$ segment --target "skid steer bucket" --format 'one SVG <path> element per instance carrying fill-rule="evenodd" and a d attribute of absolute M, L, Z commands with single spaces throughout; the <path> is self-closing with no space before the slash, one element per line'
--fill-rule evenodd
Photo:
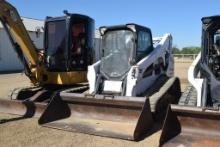
<path fill-rule="evenodd" d="M 34 103 L 30 101 L 24 101 L 10 100 L 0 99 L 0 113 L 4 113 L 17 115 L 25 117 L 40 117 L 45 109 L 47 104 L 45 103 Z"/>
<path fill-rule="evenodd" d="M 150 110 L 150 106 L 148 98 L 144 97 L 129 97 L 115 96 L 91 95 L 82 94 L 66 93 L 60 93 L 60 95 L 55 96 L 51 101 L 42 115 L 39 120 L 39 124 L 45 126 L 64 130 L 84 133 L 102 136 L 105 136 L 130 140 L 137 140 L 140 136 L 144 134 L 152 127 L 153 123 L 152 115 Z"/>
<path fill-rule="evenodd" d="M 168 110 L 167 114 L 160 139 L 160 145 L 167 146 L 220 146 L 220 112 L 215 110 L 210 110 L 206 108 L 192 107 L 187 106 L 171 105 L 171 106 Z"/>

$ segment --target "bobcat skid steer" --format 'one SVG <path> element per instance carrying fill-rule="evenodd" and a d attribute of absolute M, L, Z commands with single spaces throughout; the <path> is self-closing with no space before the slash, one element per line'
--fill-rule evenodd
<path fill-rule="evenodd" d="M 179 80 L 173 76 L 174 69 L 174 65 L 172 53 L 172 38 L 170 34 L 165 34 L 164 36 L 153 39 L 150 29 L 136 24 L 117 25 L 119 26 L 100 27 L 100 33 L 102 37 L 102 56 L 101 60 L 88 67 L 88 72 L 87 76 L 89 83 L 89 91 L 82 93 L 76 93 L 70 89 L 60 93 L 53 98 L 39 120 L 39 124 L 49 127 L 70 131 L 74 131 L 91 134 L 131 140 L 137 140 L 143 135 L 147 134 L 153 126 L 156 119 L 162 119 L 161 114 L 165 112 L 169 103 L 177 103 L 180 96 L 180 87 Z"/>
<path fill-rule="evenodd" d="M 219 109 L 220 103 L 220 41 L 220 16 L 202 17 L 202 43 L 201 52 L 194 61 L 190 67 L 188 71 L 188 78 L 190 85 L 180 98 L 179 105 L 172 105 L 168 110 L 165 122 L 163 128 L 160 140 L 160 145 L 169 146 L 220 146 L 220 113 Z"/>

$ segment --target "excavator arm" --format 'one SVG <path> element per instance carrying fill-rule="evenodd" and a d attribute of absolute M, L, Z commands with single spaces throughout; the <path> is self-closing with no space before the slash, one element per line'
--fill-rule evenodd
<path fill-rule="evenodd" d="M 39 69 L 37 70 L 38 62 L 39 64 L 37 50 L 30 37 L 23 23 L 21 18 L 16 9 L 10 4 L 4 0 L 0 0 L 0 19 L 5 29 L 14 48 L 19 58 L 25 67 L 27 75 L 34 84 L 37 84 L 37 73 L 35 73 L 40 71 Z"/>

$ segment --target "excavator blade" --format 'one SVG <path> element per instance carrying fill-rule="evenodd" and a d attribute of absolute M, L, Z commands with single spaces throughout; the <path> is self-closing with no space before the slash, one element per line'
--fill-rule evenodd
<path fill-rule="evenodd" d="M 129 97 L 115 96 L 89 95 L 84 94 L 64 93 L 61 92 L 60 94 L 53 98 L 42 115 L 39 120 L 39 124 L 48 127 L 70 131 L 109 137 L 125 139 L 130 140 L 136 140 L 142 135 L 147 133 L 151 128 L 153 124 L 153 120 L 150 108 L 149 99 L 145 97 Z"/>
<path fill-rule="evenodd" d="M 160 139 L 160 145 L 167 146 L 197 146 L 195 147 L 204 146 L 220 146 L 220 111 L 218 110 L 211 110 L 207 108 L 192 107 L 186 106 L 175 105 L 171 105 L 171 106 L 168 110 L 166 118 L 163 126 L 162 133 Z"/>
<path fill-rule="evenodd" d="M 25 101 L 11 100 L 1 99 L 0 97 L 0 113 L 4 113 L 17 115 L 25 117 L 40 117 L 42 113 L 45 109 L 47 104 L 45 103 L 36 103 L 29 101 Z"/>

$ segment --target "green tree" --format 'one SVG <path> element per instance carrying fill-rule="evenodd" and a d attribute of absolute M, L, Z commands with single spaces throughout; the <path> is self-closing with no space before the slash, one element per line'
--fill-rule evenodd
<path fill-rule="evenodd" d="M 180 54 L 180 49 L 175 46 L 172 48 L 173 54 Z"/>
<path fill-rule="evenodd" d="M 186 47 L 182 48 L 179 52 L 179 54 L 198 54 L 200 51 L 200 47 Z"/>

